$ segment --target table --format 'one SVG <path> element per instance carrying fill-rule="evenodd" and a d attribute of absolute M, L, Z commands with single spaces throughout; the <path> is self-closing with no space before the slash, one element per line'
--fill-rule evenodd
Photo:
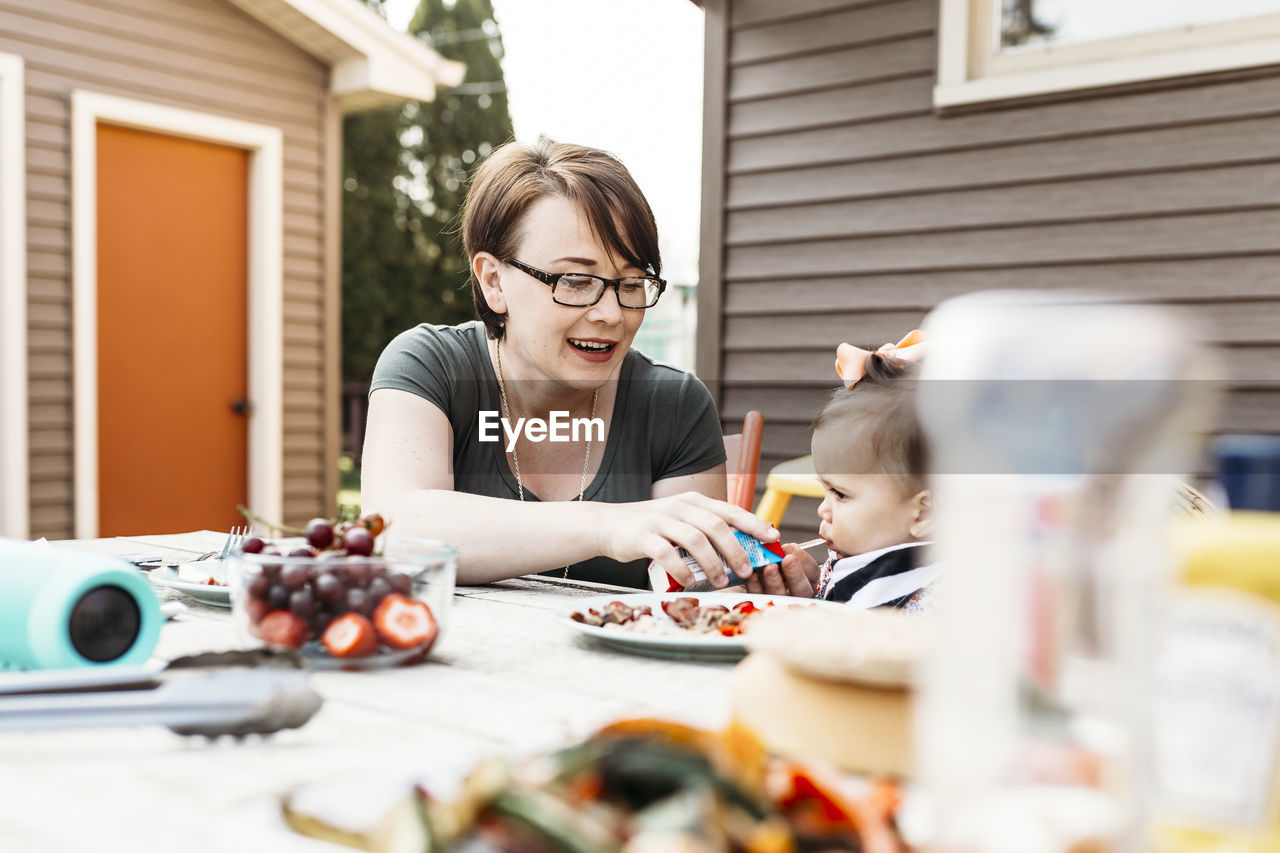
<path fill-rule="evenodd" d="M 413 667 L 362 673 L 315 673 L 311 684 L 325 699 L 320 712 L 300 729 L 243 741 L 184 738 L 158 727 L 0 734 L 0 844 L 5 851 L 115 849 L 168 851 L 316 849 L 314 844 L 292 839 L 258 818 L 272 814 L 278 794 L 307 781 L 410 771 L 433 762 L 562 743 L 616 717 L 652 714 L 679 718 L 696 725 L 719 727 L 728 721 L 730 664 L 669 661 L 617 653 L 574 634 L 556 621 L 551 611 L 569 599 L 634 590 L 536 576 L 458 590 L 440 640 L 425 663 Z M 229 611 L 187 601 L 191 609 L 163 627 L 156 655 L 161 658 L 236 647 Z M 53 543 L 57 546 L 120 555 L 145 551 L 169 559 L 187 559 L 220 547 L 225 534 L 206 531 L 198 533 Z M 181 597 L 156 587 L 163 598 Z"/>

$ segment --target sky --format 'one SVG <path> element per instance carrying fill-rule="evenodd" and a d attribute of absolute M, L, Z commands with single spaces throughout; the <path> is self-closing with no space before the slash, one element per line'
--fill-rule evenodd
<path fill-rule="evenodd" d="M 675 283 L 696 282 L 701 178 L 703 11 L 690 0 L 492 0 L 505 48 L 503 63 L 516 139 L 532 142 L 543 134 L 555 140 L 589 145 L 610 151 L 625 163 L 648 198 L 658 223 L 665 278 Z M 388 21 L 404 30 L 419 0 L 389 0 Z"/>

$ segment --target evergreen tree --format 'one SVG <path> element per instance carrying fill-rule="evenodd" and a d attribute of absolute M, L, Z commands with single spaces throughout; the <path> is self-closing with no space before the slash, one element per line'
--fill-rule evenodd
<path fill-rule="evenodd" d="M 349 381 L 368 381 L 381 350 L 393 336 L 419 322 L 456 323 L 473 317 L 458 216 L 470 170 L 493 149 L 513 136 L 501 66 L 501 39 L 490 0 L 422 0 L 408 29 L 445 57 L 467 64 L 465 82 L 455 90 L 437 92 L 437 99 L 348 117 L 344 124 L 343 268 L 342 273 L 343 377 Z M 382 12 L 380 0 L 368 0 L 370 6 Z"/>

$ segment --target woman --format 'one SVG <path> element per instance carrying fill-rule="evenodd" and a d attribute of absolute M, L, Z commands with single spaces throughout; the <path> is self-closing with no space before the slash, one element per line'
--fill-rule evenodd
<path fill-rule="evenodd" d="M 647 561 L 656 560 L 679 581 L 692 577 L 675 549 L 687 549 L 719 586 L 725 582 L 718 553 L 744 577 L 751 571 L 731 527 L 771 541 L 778 535 L 757 517 L 724 501 L 726 484 L 722 435 L 711 398 L 698 379 L 629 350 L 636 331 L 663 290 L 656 227 L 650 207 L 623 164 L 601 150 L 544 141 L 533 147 L 513 142 L 494 151 L 476 173 L 463 208 L 463 237 L 479 321 L 452 327 L 419 326 L 399 335 L 382 354 L 372 382 L 362 470 L 363 507 L 392 519 L 397 535 L 439 538 L 459 546 L 459 582 L 482 583 L 550 569 L 565 577 L 645 587 Z M 536 422 L 565 424 L 552 441 Z M 575 418 L 596 426 L 574 431 L 567 427 Z"/>

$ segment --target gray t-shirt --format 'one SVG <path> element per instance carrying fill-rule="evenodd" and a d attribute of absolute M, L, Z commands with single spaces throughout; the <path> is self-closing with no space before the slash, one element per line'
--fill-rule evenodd
<path fill-rule="evenodd" d="M 586 487 L 583 499 L 618 503 L 648 500 L 653 482 L 704 471 L 726 460 L 719 420 L 709 392 L 695 376 L 655 362 L 633 348 L 625 356 L 600 470 Z M 504 455 L 506 436 L 497 426 L 498 441 L 480 442 L 480 411 L 501 412 L 499 390 L 487 348 L 483 323 L 474 321 L 456 326 L 420 325 L 397 336 L 382 353 L 374 372 L 370 389 L 391 388 L 413 393 L 435 404 L 449 419 L 454 435 L 452 459 L 456 491 L 519 500 L 518 483 Z M 646 559 L 623 563 L 602 557 L 575 564 L 569 568 L 569 578 L 647 588 Z M 529 488 L 524 488 L 525 501 L 540 500 Z"/>

